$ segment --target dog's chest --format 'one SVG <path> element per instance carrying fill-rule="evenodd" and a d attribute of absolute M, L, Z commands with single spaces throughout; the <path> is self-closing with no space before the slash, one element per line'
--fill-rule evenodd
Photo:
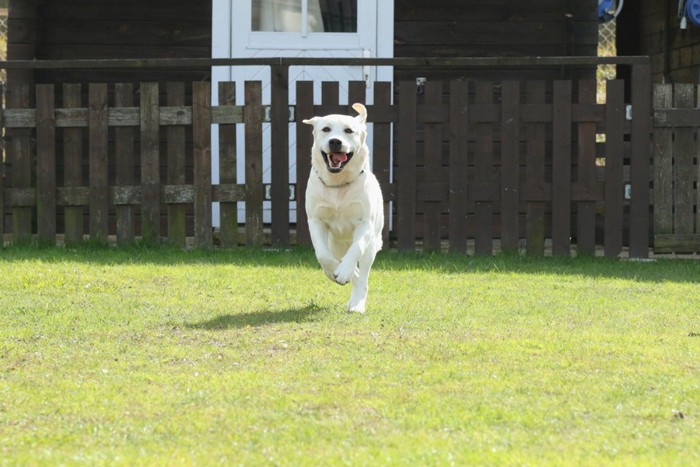
<path fill-rule="evenodd" d="M 318 206 L 315 211 L 317 218 L 327 225 L 330 231 L 337 237 L 352 236 L 357 225 L 363 221 L 363 215 L 364 211 L 360 202 L 353 202 L 345 204 L 338 204 L 324 203 Z"/>

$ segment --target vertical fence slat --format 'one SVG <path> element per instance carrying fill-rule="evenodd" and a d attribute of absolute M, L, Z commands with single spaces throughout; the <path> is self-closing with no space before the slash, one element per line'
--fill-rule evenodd
<path fill-rule="evenodd" d="M 245 101 L 244 124 L 246 155 L 245 153 L 246 217 L 246 244 L 250 246 L 262 245 L 263 241 L 263 190 L 262 141 L 262 83 L 258 81 L 250 82 L 245 82 Z"/>
<path fill-rule="evenodd" d="M 493 184 L 493 152 L 494 146 L 493 123 L 475 123 L 475 184 L 485 186 Z M 476 202 L 475 209 L 476 213 L 475 246 L 475 253 L 479 255 L 489 255 L 493 253 L 492 225 L 493 219 L 493 211 L 492 202 L 480 200 Z M 478 81 L 476 85 L 475 103 L 478 105 L 493 104 L 493 93 L 494 87 L 492 82 Z"/>
<path fill-rule="evenodd" d="M 30 188 L 32 181 L 32 146 L 30 129 L 12 129 L 7 131 L 7 138 L 9 142 L 7 146 L 7 163 L 9 164 L 10 180 L 12 188 Z M 25 206 L 15 206 L 11 209 L 13 242 L 30 242 L 32 237 L 32 208 Z M 27 109 L 30 105 L 30 90 L 27 84 L 9 86 L 7 101 L 7 107 L 13 109 Z"/>
<path fill-rule="evenodd" d="M 135 186 L 134 165 L 135 158 L 134 149 L 134 127 L 116 127 L 115 132 L 115 150 L 116 182 L 117 186 Z M 116 206 L 116 228 L 117 242 L 122 245 L 134 241 L 134 205 L 121 204 Z M 134 102 L 133 84 L 127 83 L 117 83 L 115 87 L 115 106 L 125 108 L 132 107 Z"/>
<path fill-rule="evenodd" d="M 108 221 L 109 199 L 108 174 L 108 126 L 107 83 L 90 83 L 89 88 L 89 183 L 90 194 L 89 198 L 90 228 L 90 240 L 105 243 L 108 239 Z"/>
<path fill-rule="evenodd" d="M 5 206 L 4 201 L 5 179 L 5 139 L 0 136 L 0 249 L 4 248 L 5 234 Z M 0 109 L 5 109 L 4 100 L 4 85 L 0 83 Z M 3 112 L 0 110 L 0 131 L 4 130 Z"/>
<path fill-rule="evenodd" d="M 450 96 L 450 119 L 449 136 L 450 140 L 449 157 L 449 209 L 450 213 L 449 228 L 449 252 L 465 254 L 467 250 L 467 205 L 468 197 L 467 188 L 468 144 L 468 96 L 469 90 L 468 81 L 462 80 L 456 80 L 451 83 Z"/>
<path fill-rule="evenodd" d="M 669 127 L 656 126 L 654 130 L 654 230 L 655 234 L 673 234 L 673 167 L 672 163 L 673 157 L 673 129 Z M 673 84 L 657 84 L 654 88 L 654 109 L 669 109 L 673 107 Z"/>
<path fill-rule="evenodd" d="M 311 149 L 313 139 L 311 135 L 311 127 L 302 123 L 303 119 L 313 118 L 314 114 L 313 105 L 313 96 L 314 90 L 312 81 L 297 81 L 296 86 L 296 94 L 297 98 L 296 109 L 296 130 L 297 154 L 297 244 L 302 245 L 311 245 L 308 223 L 305 207 L 306 193 L 306 189 L 311 168 Z"/>
<path fill-rule="evenodd" d="M 56 243 L 56 158 L 55 137 L 56 133 L 54 84 L 38 84 L 36 88 L 36 135 L 37 141 L 36 160 L 37 168 L 36 172 L 37 186 L 37 227 L 38 239 L 42 242 Z"/>
<path fill-rule="evenodd" d="M 212 247 L 212 196 L 211 155 L 211 86 L 209 82 L 194 82 L 192 86 L 193 102 L 192 106 L 194 165 L 194 244 L 198 247 Z"/>
<path fill-rule="evenodd" d="M 631 190 L 630 213 L 630 256 L 637 258 L 647 258 L 649 254 L 649 206 L 650 156 L 649 151 L 650 145 L 651 85 L 651 71 L 649 62 L 644 64 L 637 64 L 632 67 L 632 103 L 633 113 L 631 143 Z"/>
<path fill-rule="evenodd" d="M 84 186 L 83 177 L 83 129 L 76 127 L 63 129 L 64 187 L 79 187 Z M 65 234 L 64 241 L 69 245 L 83 241 L 84 229 L 84 206 L 66 205 L 64 211 Z M 63 108 L 80 108 L 82 104 L 82 86 L 78 84 L 63 84 Z"/>
<path fill-rule="evenodd" d="M 442 173 L 442 123 L 425 123 L 424 159 L 425 181 L 432 186 L 441 183 Z M 423 202 L 423 242 L 425 251 L 439 251 L 441 247 L 441 215 L 442 201 L 431 200 Z M 442 104 L 442 81 L 428 81 L 425 87 L 425 104 L 436 108 Z"/>
<path fill-rule="evenodd" d="M 595 122 L 578 122 L 578 181 L 581 186 L 586 188 L 588 192 L 595 193 L 596 163 L 596 138 L 597 126 Z M 595 201 L 580 201 L 577 207 L 577 252 L 590 255 L 595 254 Z M 596 82 L 592 80 L 584 80 L 579 83 L 579 102 L 583 104 L 596 104 Z"/>
<path fill-rule="evenodd" d="M 539 188 L 544 187 L 545 171 L 545 124 L 537 122 L 527 123 L 526 176 L 529 183 Z M 526 251 L 528 255 L 544 256 L 545 227 L 545 203 L 541 201 L 531 201 L 527 203 L 526 232 Z M 527 81 L 527 104 L 545 104 L 545 81 Z"/>
<path fill-rule="evenodd" d="M 159 241 L 161 236 L 160 219 L 160 155 L 159 146 L 160 142 L 159 129 L 159 88 L 158 83 L 150 82 L 141 82 L 140 87 L 140 109 L 141 161 L 141 179 L 142 195 L 141 206 L 142 228 L 142 239 L 147 242 Z"/>
<path fill-rule="evenodd" d="M 186 151 L 185 142 L 186 136 L 185 125 L 171 125 L 166 128 L 167 156 L 166 184 L 179 186 L 186 184 Z M 183 203 L 167 204 L 168 242 L 177 246 L 184 247 L 186 243 L 186 207 Z M 166 87 L 166 101 L 168 106 L 185 106 L 185 85 L 181 82 L 167 82 Z"/>
<path fill-rule="evenodd" d="M 503 81 L 502 86 L 502 141 L 501 174 L 501 246 L 504 251 L 517 252 L 519 248 L 519 163 L 520 111 L 520 87 L 518 81 Z"/>
<path fill-rule="evenodd" d="M 606 97 L 606 149 L 605 172 L 605 220 L 604 247 L 605 255 L 609 257 L 615 257 L 621 254 L 623 243 L 623 147 L 625 110 L 624 105 L 624 82 L 620 80 L 607 80 Z"/>
<path fill-rule="evenodd" d="M 374 139 L 372 151 L 373 165 L 373 171 L 379 182 L 384 194 L 384 219 L 383 240 L 385 245 L 389 245 L 390 209 L 390 205 L 391 201 L 388 195 L 388 189 L 391 183 L 391 128 L 391 122 L 373 122 Z M 392 92 L 392 87 L 390 82 L 374 82 L 374 103 L 375 107 L 387 108 L 391 106 Z"/>
<path fill-rule="evenodd" d="M 271 206 L 271 243 L 275 246 L 284 246 L 289 245 L 289 223 L 290 219 L 289 212 L 289 115 L 288 111 L 289 93 L 289 69 L 285 66 L 271 66 L 271 131 L 273 136 L 271 142 Z"/>
<path fill-rule="evenodd" d="M 237 179 L 236 128 L 236 124 L 219 124 L 219 171 L 221 184 L 237 184 Z M 220 236 L 221 246 L 228 248 L 238 246 L 238 215 L 237 202 L 220 202 Z M 218 87 L 219 105 L 235 105 L 235 82 L 221 82 Z"/>
<path fill-rule="evenodd" d="M 572 124 L 572 85 L 571 81 L 556 80 L 554 84 L 553 91 L 553 160 L 552 207 L 552 253 L 558 255 L 570 255 L 571 220 L 571 186 L 572 180 L 571 176 Z"/>
<path fill-rule="evenodd" d="M 691 127 L 677 127 L 675 131 L 673 154 L 674 165 L 673 169 L 674 177 L 673 185 L 674 189 L 673 197 L 674 207 L 674 234 L 693 234 L 694 215 L 693 210 L 694 199 L 692 195 L 693 171 L 693 159 L 696 154 L 694 136 L 695 129 Z M 695 106 L 695 86 L 691 84 L 675 84 L 675 108 L 691 108 Z"/>
<path fill-rule="evenodd" d="M 396 176 L 398 187 L 397 216 L 398 248 L 403 251 L 415 251 L 415 221 L 416 199 L 416 143 L 415 139 L 416 128 L 417 106 L 415 83 L 408 81 L 402 81 L 399 86 L 399 108 L 398 139 L 398 150 L 396 162 L 398 170 Z"/>

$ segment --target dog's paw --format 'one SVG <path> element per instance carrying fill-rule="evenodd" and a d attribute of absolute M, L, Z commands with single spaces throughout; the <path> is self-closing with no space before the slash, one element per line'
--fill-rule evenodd
<path fill-rule="evenodd" d="M 339 262 L 334 259 L 325 259 L 319 258 L 318 260 L 325 274 L 330 281 L 337 282 L 334 274 L 336 269 L 338 268 Z"/>
<path fill-rule="evenodd" d="M 345 285 L 349 283 L 353 278 L 353 276 L 357 277 L 359 274 L 359 270 L 354 264 L 345 262 L 341 262 L 338 266 L 334 272 L 334 278 L 337 283 L 341 285 Z"/>
<path fill-rule="evenodd" d="M 355 303 L 351 297 L 351 301 L 347 304 L 347 308 L 349 312 L 358 313 L 364 313 L 365 311 L 365 301 L 364 299 L 356 302 Z"/>

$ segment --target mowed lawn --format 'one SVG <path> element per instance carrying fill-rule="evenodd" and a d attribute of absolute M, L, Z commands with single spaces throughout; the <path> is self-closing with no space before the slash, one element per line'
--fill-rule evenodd
<path fill-rule="evenodd" d="M 640 263 L 592 258 L 465 257 L 381 252 L 372 271 L 367 314 L 359 315 L 343 311 L 351 289 L 330 283 L 317 266 L 311 250 L 180 251 L 163 248 L 127 248 L 33 249 L 16 247 L 0 251 L 0 465 L 451 465 L 479 464 L 496 465 L 699 465 L 700 457 L 700 262 L 673 260 Z"/>

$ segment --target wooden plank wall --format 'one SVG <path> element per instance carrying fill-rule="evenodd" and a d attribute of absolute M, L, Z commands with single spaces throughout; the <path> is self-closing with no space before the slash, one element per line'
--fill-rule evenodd
<path fill-rule="evenodd" d="M 654 86 L 654 189 L 653 193 L 654 217 L 654 250 L 661 253 L 677 253 L 700 252 L 700 165 L 697 160 L 698 150 L 698 129 L 700 125 L 700 93 L 696 84 L 660 84 Z"/>
<path fill-rule="evenodd" d="M 390 83 L 375 83 L 376 103 L 366 105 L 374 128 L 373 163 L 385 197 L 387 217 L 394 227 L 383 232 L 387 241 L 402 250 L 445 250 L 489 254 L 501 250 L 543 255 L 545 239 L 551 238 L 553 254 L 594 253 L 596 245 L 604 245 L 605 254 L 614 258 L 640 234 L 629 229 L 626 214 L 635 200 L 644 199 L 648 185 L 630 178 L 649 155 L 625 159 L 625 140 L 636 125 L 626 122 L 622 81 L 608 82 L 608 104 L 595 104 L 592 81 L 456 81 L 447 84 L 428 82 L 424 95 L 416 95 L 414 82 L 399 82 L 399 100 L 392 105 Z M 298 225 L 290 225 L 286 216 L 273 217 L 271 225 L 263 225 L 262 139 L 263 113 L 261 82 L 245 82 L 245 103 L 234 103 L 233 83 L 223 83 L 219 106 L 210 104 L 210 83 L 167 83 L 167 103 L 160 105 L 158 83 L 105 85 L 62 85 L 63 105 L 56 106 L 57 87 L 44 85 L 14 93 L 1 119 L 5 128 L 26 136 L 12 139 L 7 149 L 12 171 L 1 194 L 11 221 L 4 225 L 14 241 L 51 240 L 62 233 L 67 243 L 83 240 L 127 242 L 139 237 L 147 241 L 169 241 L 182 246 L 188 236 L 196 246 L 213 246 L 211 201 L 219 201 L 226 208 L 220 237 L 223 246 L 310 243 L 302 208 Z M 295 120 L 298 132 L 297 154 L 309 154 L 311 133 L 301 119 L 329 113 L 355 113 L 344 102 L 365 101 L 365 82 L 350 83 L 348 97 L 340 96 L 338 83 L 323 83 L 321 105 L 314 105 L 310 82 L 298 82 Z M 221 125 L 221 184 L 211 184 L 211 123 Z M 235 125 L 245 127 L 245 183 L 236 183 Z M 297 203 L 302 207 L 309 160 L 299 157 Z M 56 170 L 58 145 L 81 141 L 88 137 L 87 154 L 80 143 L 63 151 L 63 170 Z M 245 228 L 240 238 L 235 209 L 238 202 L 246 203 Z M 289 209 L 289 198 L 271 200 L 278 210 Z M 36 137 L 36 168 L 26 163 L 34 158 L 31 137 Z M 632 200 L 624 199 L 625 185 L 632 183 Z M 596 134 L 606 133 L 605 147 L 596 144 Z M 183 105 L 183 93 L 192 93 L 193 105 Z M 114 147 L 106 143 L 111 130 L 118 136 Z M 644 235 L 649 217 L 637 219 Z M 182 162 L 189 151 L 194 162 L 190 167 Z M 30 94 L 36 94 L 37 107 L 29 107 Z M 285 231 L 287 235 L 270 238 L 269 233 Z M 643 247 L 634 256 L 644 257 L 648 251 Z M 80 101 L 85 86 L 89 100 Z M 190 149 L 184 143 L 186 137 L 194 142 Z M 286 164 L 272 170 L 288 170 Z"/>

